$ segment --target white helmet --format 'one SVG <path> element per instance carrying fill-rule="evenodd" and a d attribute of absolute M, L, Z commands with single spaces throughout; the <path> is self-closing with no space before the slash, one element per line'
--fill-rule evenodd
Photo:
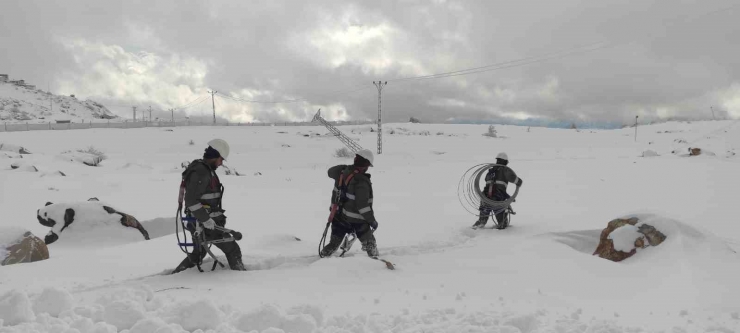
<path fill-rule="evenodd" d="M 355 154 L 358 155 L 364 158 L 370 162 L 370 166 L 374 166 L 374 157 L 372 151 L 371 151 L 367 149 L 362 149 Z"/>
<path fill-rule="evenodd" d="M 218 151 L 221 156 L 224 160 L 226 160 L 229 154 L 230 149 L 228 143 L 225 141 L 221 139 L 214 139 L 210 141 L 209 140 L 208 145 L 217 151 Z"/>
<path fill-rule="evenodd" d="M 506 153 L 504 152 L 499 153 L 496 157 L 496 159 L 500 159 L 508 161 L 508 157 Z"/>

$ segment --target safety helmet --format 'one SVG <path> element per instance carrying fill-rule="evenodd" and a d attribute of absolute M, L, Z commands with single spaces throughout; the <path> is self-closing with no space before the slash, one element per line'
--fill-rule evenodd
<path fill-rule="evenodd" d="M 506 153 L 504 152 L 500 152 L 496 157 L 496 159 L 500 159 L 508 161 L 508 157 Z"/>
<path fill-rule="evenodd" d="M 224 160 L 226 160 L 229 154 L 230 149 L 228 143 L 225 141 L 221 139 L 214 139 L 210 141 L 209 140 L 208 144 L 211 148 L 215 149 L 221 156 Z"/>
<path fill-rule="evenodd" d="M 369 161 L 370 162 L 370 166 L 374 166 L 374 157 L 372 151 L 371 151 L 367 149 L 363 149 L 359 151 L 355 154 Z"/>

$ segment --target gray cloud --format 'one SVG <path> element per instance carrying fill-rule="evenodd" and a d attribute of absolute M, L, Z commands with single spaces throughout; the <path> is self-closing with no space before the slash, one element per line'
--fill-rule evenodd
<path fill-rule="evenodd" d="M 231 97 L 216 97 L 218 116 L 233 121 L 307 120 L 320 106 L 331 119 L 374 119 L 377 113 L 377 94 L 372 80 L 390 80 L 383 93 L 384 119 L 405 122 L 411 115 L 427 121 L 470 120 L 563 122 L 628 123 L 638 114 L 643 118 L 710 117 L 709 107 L 734 117 L 740 116 L 740 44 L 735 43 L 740 30 L 735 18 L 739 10 L 731 0 L 642 2 L 566 0 L 562 1 L 405 1 L 383 2 L 351 1 L 270 1 L 262 3 L 215 1 L 70 1 L 59 3 L 35 1 L 0 2 L 0 44 L 6 46 L 0 57 L 0 71 L 44 87 L 49 82 L 55 92 L 100 100 L 121 115 L 130 116 L 131 105 L 155 109 L 154 116 L 169 117 L 168 109 L 205 97 L 210 89 Z M 499 70 L 430 80 L 394 81 L 400 78 L 460 70 L 567 50 L 603 41 L 608 48 Z M 177 114 L 210 117 L 210 98 Z M 233 99 L 267 102 L 293 100 L 289 103 L 243 103 Z"/>

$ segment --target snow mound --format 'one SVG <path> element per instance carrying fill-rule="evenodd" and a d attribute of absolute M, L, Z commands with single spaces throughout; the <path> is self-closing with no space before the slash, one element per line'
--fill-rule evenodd
<path fill-rule="evenodd" d="M 101 163 L 104 158 L 98 155 L 93 154 L 84 152 L 71 151 L 67 151 L 59 155 L 57 155 L 57 159 L 67 161 L 75 162 L 84 164 L 90 166 L 97 166 Z"/>
<path fill-rule="evenodd" d="M 220 325 L 223 320 L 224 314 L 213 302 L 209 300 L 202 299 L 192 302 L 187 302 L 179 303 L 166 310 L 163 316 L 165 322 L 171 323 L 175 323 L 182 326 L 187 331 L 215 329 Z"/>
<path fill-rule="evenodd" d="M 676 220 L 652 214 L 638 214 L 621 217 L 625 219 L 635 217 L 640 220 L 636 226 L 629 225 L 618 228 L 611 233 L 610 237 L 614 242 L 615 249 L 625 252 L 631 251 L 634 247 L 634 240 L 643 234 L 637 233 L 637 228 L 643 224 L 651 225 L 667 237 L 665 241 L 658 246 L 644 249 L 638 249 L 638 255 L 624 262 L 655 261 L 676 261 L 691 260 L 695 259 L 701 261 L 718 263 L 734 255 L 734 251 L 728 246 L 724 240 L 706 231 Z M 568 246 L 579 252 L 592 255 L 599 242 L 599 237 L 601 229 L 554 233 L 543 235 L 551 238 L 555 241 Z"/>
<path fill-rule="evenodd" d="M 52 316 L 57 317 L 64 311 L 70 310 L 74 307 L 75 303 L 74 299 L 70 293 L 64 289 L 54 288 L 45 288 L 39 297 L 34 300 L 33 310 L 36 314 L 47 313 Z"/>
<path fill-rule="evenodd" d="M 19 161 L 14 162 L 10 165 L 11 169 L 20 171 L 31 172 L 39 172 L 38 168 L 33 165 L 28 164 L 24 161 L 21 160 Z"/>
<path fill-rule="evenodd" d="M 144 240 L 142 233 L 135 228 L 123 226 L 121 222 L 122 215 L 115 213 L 110 213 L 106 208 L 111 206 L 99 201 L 89 201 L 85 202 L 61 203 L 47 205 L 37 211 L 37 218 L 40 223 L 51 228 L 46 240 L 48 245 L 50 236 L 54 235 L 58 236 L 58 241 L 53 241 L 53 246 L 64 244 L 76 247 L 88 247 L 92 244 L 105 247 L 140 241 Z"/>
<path fill-rule="evenodd" d="M 16 325 L 35 320 L 36 317 L 33 311 L 31 302 L 27 294 L 16 290 L 12 290 L 4 295 L 0 296 L 0 320 L 6 325 Z"/>
<path fill-rule="evenodd" d="M 20 146 L 14 145 L 15 144 L 0 143 L 0 151 L 4 151 L 16 153 L 21 154 L 31 154 L 29 151 L 24 148 Z"/>
<path fill-rule="evenodd" d="M 656 157 L 660 155 L 655 151 L 653 150 L 645 150 L 642 155 L 642 157 Z"/>
<path fill-rule="evenodd" d="M 275 332 L 307 333 L 318 332 L 544 332 L 582 332 L 584 327 L 591 327 L 594 332 L 621 332 L 628 329 L 609 321 L 581 320 L 580 316 L 553 312 L 543 309 L 521 312 L 503 311 L 486 307 L 472 312 L 463 311 L 454 308 L 432 309 L 415 313 L 405 310 L 397 314 L 366 313 L 360 314 L 340 314 L 326 318 L 323 309 L 312 305 L 300 305 L 285 309 L 273 304 L 264 304 L 246 312 L 227 306 L 218 307 L 212 300 L 198 298 L 188 301 L 178 301 L 167 296 L 152 295 L 149 300 L 141 299 L 141 290 L 119 290 L 103 297 L 103 302 L 95 305 L 82 305 L 53 316 L 47 313 L 34 314 L 26 293 L 15 291 L 11 292 L 13 308 L 0 308 L 0 316 L 0 320 L 5 320 L 6 326 L 0 332 L 78 332 L 82 333 L 119 332 L 126 330 L 130 333 L 161 332 Z"/>

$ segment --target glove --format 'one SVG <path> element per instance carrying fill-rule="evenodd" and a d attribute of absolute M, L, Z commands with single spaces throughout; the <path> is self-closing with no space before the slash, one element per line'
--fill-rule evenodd
<path fill-rule="evenodd" d="M 204 228 L 212 230 L 216 228 L 215 227 L 216 225 L 214 220 L 213 219 L 209 219 L 208 221 L 202 222 L 202 224 Z"/>
<path fill-rule="evenodd" d="M 373 230 L 376 230 L 378 228 L 378 224 L 377 220 L 373 220 L 372 222 L 369 222 L 370 226 Z"/>

